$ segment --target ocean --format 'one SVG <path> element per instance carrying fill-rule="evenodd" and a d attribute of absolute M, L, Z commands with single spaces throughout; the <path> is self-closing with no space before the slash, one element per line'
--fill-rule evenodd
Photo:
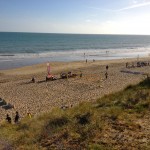
<path fill-rule="evenodd" d="M 102 60 L 128 58 L 133 58 L 150 56 L 150 36 L 146 35 L 100 35 L 94 34 L 65 34 L 43 33 L 36 33 L 4 32 L 0 32 L 0 70 L 13 68 L 40 63 L 43 63 L 49 61 L 81 61 L 86 59 L 91 60 L 95 59 L 96 60 Z"/>

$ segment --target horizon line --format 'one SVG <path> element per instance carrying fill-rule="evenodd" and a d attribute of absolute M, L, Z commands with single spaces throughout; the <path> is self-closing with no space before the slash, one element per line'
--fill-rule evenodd
<path fill-rule="evenodd" d="M 78 34 L 82 35 L 80 34 L 85 35 L 133 35 L 146 36 L 150 36 L 150 34 L 131 34 L 127 33 L 129 34 L 125 34 L 121 33 L 123 34 L 119 33 L 114 34 L 116 33 L 111 34 L 113 33 L 63 33 L 59 32 L 61 33 L 53 32 L 37 32 L 23 31 L 0 31 L 0 33 L 5 33 L 3 32 L 8 33 L 33 33 L 37 34 L 35 33 L 40 34 L 74 34 L 78 35 L 76 34 L 80 35 Z"/>

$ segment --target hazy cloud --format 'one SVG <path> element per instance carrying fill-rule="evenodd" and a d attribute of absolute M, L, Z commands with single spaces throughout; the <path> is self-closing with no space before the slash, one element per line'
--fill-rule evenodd
<path fill-rule="evenodd" d="M 137 4 L 139 2 L 137 0 L 133 0 L 133 4 Z"/>
<path fill-rule="evenodd" d="M 89 19 L 87 19 L 86 22 L 91 22 L 91 20 Z"/>
<path fill-rule="evenodd" d="M 88 8 L 97 10 L 106 11 L 112 11 L 114 10 L 108 9 L 104 9 L 97 7 L 86 7 Z"/>
<path fill-rule="evenodd" d="M 131 9 L 136 8 L 142 7 L 150 5 L 150 1 L 146 1 L 142 3 L 138 3 L 137 1 L 133 1 L 134 4 L 130 6 L 122 8 L 123 9 L 116 10 L 118 11 L 122 11 Z"/>

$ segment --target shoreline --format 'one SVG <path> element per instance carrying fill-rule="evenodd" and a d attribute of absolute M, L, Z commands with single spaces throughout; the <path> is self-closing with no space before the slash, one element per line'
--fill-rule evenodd
<path fill-rule="evenodd" d="M 63 62 L 50 62 L 51 69 L 51 73 L 58 78 L 58 80 L 45 82 L 45 78 L 47 74 L 47 68 L 46 63 L 38 64 L 14 69 L 4 70 L 0 70 L 0 97 L 8 103 L 14 105 L 14 109 L 5 110 L 0 107 L 0 120 L 5 118 L 6 113 L 14 115 L 17 110 L 22 117 L 26 116 L 27 112 L 29 112 L 33 115 L 48 111 L 53 108 L 58 107 L 60 108 L 62 105 L 73 106 L 77 105 L 81 102 L 86 101 L 94 101 L 99 98 L 105 95 L 121 90 L 130 84 L 136 84 L 145 78 L 145 76 L 138 74 L 124 73 L 120 70 L 126 70 L 150 73 L 150 66 L 138 67 L 126 69 L 125 64 L 127 62 L 137 62 L 137 59 L 121 59 L 119 60 L 111 60 L 89 61 L 86 63 L 85 61 Z M 61 72 L 67 72 L 72 70 L 72 73 L 76 73 L 78 75 L 76 78 L 63 79 L 59 79 Z M 106 65 L 109 65 L 108 74 L 108 79 L 105 79 Z M 36 83 L 28 83 L 34 75 Z M 145 58 L 140 58 L 140 61 L 149 61 L 149 57 Z M 83 74 L 82 79 L 79 74 L 81 70 Z"/>
<path fill-rule="evenodd" d="M 46 60 L 38 63 L 35 62 L 32 64 L 25 65 L 17 67 L 13 67 L 6 69 L 0 69 L 0 73 L 7 73 L 12 72 L 10 73 L 14 72 L 12 73 L 16 72 L 14 71 L 18 72 L 18 70 L 22 71 L 27 69 L 28 73 L 26 74 L 32 74 L 35 70 L 36 74 L 38 69 L 39 72 L 43 70 L 43 71 L 46 70 L 47 64 L 48 63 L 52 64 L 52 66 L 57 67 L 56 63 L 57 64 L 64 64 L 62 65 L 69 64 L 75 64 L 73 63 L 77 64 L 81 63 L 81 65 L 85 63 L 86 65 L 86 58 L 85 60 L 75 61 L 50 61 Z M 141 57 L 141 59 L 140 57 L 138 61 L 137 58 L 125 58 L 115 59 L 99 60 L 95 60 L 94 64 L 106 65 L 112 63 L 124 63 L 129 62 L 129 63 L 133 62 L 144 61 L 149 61 L 150 63 L 150 57 Z M 88 64 L 92 64 L 93 62 L 93 60 L 88 60 Z M 20 71 L 20 74 L 25 74 L 25 72 L 21 73 Z M 41 67 L 41 69 L 38 68 Z M 53 68 L 54 70 L 56 69 L 54 68 Z M 29 70 L 32 69 L 32 71 Z M 34 67 L 34 71 L 33 69 Z M 78 69 L 78 66 L 77 67 Z"/>
<path fill-rule="evenodd" d="M 52 62 L 67 62 L 82 61 L 86 61 L 86 59 L 90 61 L 94 60 L 99 61 L 104 61 L 119 60 L 126 59 L 124 60 L 137 59 L 149 58 L 149 55 L 141 55 L 136 57 L 135 55 L 131 55 L 131 57 L 128 53 L 128 56 L 124 55 L 121 56 L 117 55 L 116 56 L 104 54 L 99 56 L 100 55 L 91 55 L 87 53 L 87 55 L 77 55 L 69 56 L 65 55 L 52 57 L 48 56 L 46 57 L 42 57 L 24 58 L 19 58 L 7 60 L 8 59 L 1 59 L 0 62 L 0 71 L 3 70 L 13 69 L 22 67 L 34 65 L 43 63 Z"/>

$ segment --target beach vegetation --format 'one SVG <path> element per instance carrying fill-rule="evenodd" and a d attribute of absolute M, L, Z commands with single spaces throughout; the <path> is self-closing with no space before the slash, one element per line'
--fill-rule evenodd
<path fill-rule="evenodd" d="M 13 149 L 17 150 L 26 149 L 26 150 L 30 149 L 34 150 L 41 149 L 39 150 L 56 149 L 85 149 L 98 150 L 129 149 L 135 148 L 142 149 L 143 147 L 148 150 L 150 143 L 149 135 L 150 130 L 146 129 L 149 125 L 150 103 L 150 80 L 148 78 L 136 85 L 131 85 L 119 92 L 110 94 L 98 99 L 96 102 L 83 102 L 79 105 L 68 109 L 64 109 L 56 108 L 49 112 L 30 118 L 26 117 L 17 124 L 9 124 L 4 121 L 0 126 L 0 144 L 3 149 Z"/>

